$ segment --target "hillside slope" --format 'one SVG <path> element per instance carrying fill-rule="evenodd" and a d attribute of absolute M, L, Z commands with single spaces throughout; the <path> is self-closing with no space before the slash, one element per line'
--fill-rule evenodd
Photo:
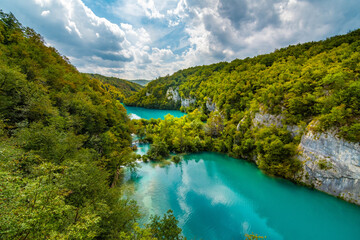
<path fill-rule="evenodd" d="M 224 62 L 207 66 L 199 66 L 179 71 L 170 76 L 163 77 L 151 82 L 142 90 L 125 101 L 125 104 L 151 108 L 178 109 L 191 111 L 197 108 L 209 116 L 207 129 L 214 128 L 215 132 L 208 132 L 213 138 L 204 149 L 230 153 L 234 157 L 252 159 L 266 173 L 299 181 L 331 194 L 360 204 L 360 63 L 360 29 L 344 35 L 333 37 L 323 41 L 300 44 L 281 49 L 269 54 L 241 60 L 235 60 L 230 63 Z M 335 150 L 328 150 L 329 145 Z M 206 142 L 206 138 L 198 136 Z"/>
<path fill-rule="evenodd" d="M 136 80 L 128 80 L 135 83 L 136 83 L 140 85 L 145 86 L 151 81 L 149 80 L 142 79 L 138 79 Z"/>
<path fill-rule="evenodd" d="M 135 160 L 131 148 L 131 125 L 123 106 L 106 91 L 100 81 L 88 77 L 81 73 L 53 48 L 45 45 L 41 36 L 31 29 L 23 27 L 12 14 L 5 14 L 0 9 L 0 225 L 0 239 L 119 239 L 122 231 L 124 237 L 131 234 L 135 221 L 139 216 L 136 203 L 121 199 L 121 189 L 116 186 L 120 171 L 120 166 L 132 166 Z"/>
<path fill-rule="evenodd" d="M 111 93 L 112 97 L 122 102 L 124 99 L 129 97 L 139 91 L 144 87 L 141 85 L 131 81 L 126 80 L 113 77 L 108 77 L 98 74 L 86 74 L 88 77 L 92 79 L 96 79 L 103 83 L 102 87 Z"/>

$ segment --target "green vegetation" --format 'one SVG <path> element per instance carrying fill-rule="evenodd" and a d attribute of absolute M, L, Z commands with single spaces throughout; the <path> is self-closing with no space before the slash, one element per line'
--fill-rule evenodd
<path fill-rule="evenodd" d="M 296 152 L 296 140 L 292 138 L 290 132 L 285 128 L 268 127 L 254 128 L 247 127 L 244 120 L 242 126 L 243 130 L 238 131 L 232 123 L 232 120 L 227 121 L 217 112 L 211 113 L 207 121 L 203 123 L 204 114 L 196 108 L 195 110 L 187 115 L 180 118 L 176 118 L 171 115 L 167 115 L 164 120 L 147 120 L 143 119 L 137 120 L 133 120 L 135 129 L 138 133 L 147 134 L 143 140 L 152 143 L 149 152 L 142 158 L 158 161 L 167 156 L 171 152 L 179 153 L 190 152 L 211 151 L 227 153 L 234 157 L 252 159 L 254 155 L 258 157 L 257 163 L 260 169 L 271 175 L 280 176 L 292 179 L 301 167 L 301 164 L 294 156 Z"/>
<path fill-rule="evenodd" d="M 260 106 L 263 111 L 272 114 L 284 116 L 284 124 L 291 125 L 298 125 L 316 120 L 319 124 L 315 126 L 317 131 L 324 131 L 331 128 L 336 128 L 340 137 L 356 142 L 360 142 L 360 82 L 359 78 L 360 70 L 360 30 L 356 30 L 345 35 L 333 37 L 323 41 L 300 44 L 277 50 L 273 53 L 240 60 L 235 60 L 229 63 L 223 62 L 206 66 L 199 66 L 179 71 L 170 76 L 162 77 L 149 83 L 145 88 L 125 101 L 126 105 L 133 105 L 150 108 L 171 109 L 179 109 L 190 112 L 196 108 L 201 108 L 204 113 L 208 114 L 207 104 L 215 103 L 217 108 L 222 114 L 226 121 L 233 119 L 236 126 L 243 116 L 259 111 Z M 186 109 L 182 108 L 179 101 L 168 100 L 167 92 L 169 88 L 178 91 L 180 98 L 195 98 L 196 102 Z"/>
<path fill-rule="evenodd" d="M 6 14 L 0 11 L 0 193 L 0 239 L 119 239 L 131 236 L 134 231 L 148 232 L 151 239 L 168 234 L 175 236 L 181 232 L 176 226 L 176 220 L 170 213 L 161 220 L 156 216 L 148 229 L 139 229 L 135 222 L 140 216 L 136 203 L 122 198 L 121 188 L 118 183 L 121 173 L 121 166 L 134 166 L 136 157 L 130 147 L 132 126 L 124 108 L 103 83 L 96 79 L 80 73 L 52 47 L 46 47 L 41 37 L 31 29 L 22 27 L 12 14 Z M 173 230 L 164 233 L 163 223 L 171 224 Z"/>
<path fill-rule="evenodd" d="M 138 79 L 136 80 L 128 80 L 131 82 L 136 83 L 140 85 L 145 86 L 150 82 L 150 80 Z"/>
<path fill-rule="evenodd" d="M 318 161 L 318 165 L 321 170 L 328 170 L 332 168 L 333 167 L 330 161 L 329 163 L 326 159 L 322 159 Z"/>
<path fill-rule="evenodd" d="M 286 125 L 297 125 L 301 130 L 312 121 L 312 128 L 320 132 L 334 127 L 340 136 L 351 141 L 360 142 L 360 64 L 360 30 L 319 42 L 288 47 L 267 55 L 187 69 L 149 83 L 145 88 L 113 78 L 79 73 L 66 57 L 61 56 L 54 48 L 45 46 L 42 37 L 31 29 L 23 27 L 12 14 L 6 14 L 0 11 L 0 224 L 0 239 L 183 239 L 172 212 L 168 212 L 163 218 L 154 216 L 146 228 L 140 228 L 136 222 L 140 215 L 136 203 L 122 198 L 121 188 L 118 183 L 121 176 L 122 166 L 134 167 L 136 157 L 131 148 L 131 133 L 135 131 L 141 139 L 152 143 L 151 149 L 143 159 L 158 160 L 168 156 L 170 152 L 181 153 L 185 152 L 214 151 L 227 153 L 235 157 L 251 159 L 257 158 L 257 165 L 267 173 L 292 179 L 302 166 L 295 157 L 299 139 L 290 133 Z M 125 100 L 127 104 L 155 108 L 180 109 L 181 103 L 167 100 L 166 92 L 170 87 L 178 92 L 182 98 L 196 98 L 196 102 L 185 109 L 191 113 L 179 119 L 169 116 L 162 120 L 129 120 L 125 110 L 119 101 Z M 282 123 L 284 127 L 253 125 L 254 115 L 259 111 L 283 116 Z M 219 111 L 210 112 L 207 106 L 214 102 Z M 320 160 L 319 167 L 324 170 L 328 165 Z M 173 157 L 173 162 L 178 162 L 179 158 Z"/>
<path fill-rule="evenodd" d="M 161 218 L 158 216 L 152 216 L 149 224 L 146 225 L 146 228 L 139 228 L 137 224 L 135 224 L 131 233 L 130 234 L 122 233 L 119 238 L 122 240 L 132 240 L 136 239 L 143 240 L 181 240 L 186 239 L 181 235 L 182 229 L 177 226 L 178 220 L 174 216 L 172 211 L 168 209 L 168 212 Z"/>
<path fill-rule="evenodd" d="M 177 164 L 178 163 L 180 163 L 181 159 L 179 156 L 175 155 L 173 157 L 172 155 L 171 161 Z"/>
<path fill-rule="evenodd" d="M 135 124 L 138 133 L 155 146 L 164 146 L 171 152 L 184 152 L 213 151 L 227 153 L 234 157 L 255 160 L 260 169 L 269 174 L 296 180 L 296 174 L 301 168 L 301 162 L 295 158 L 301 135 L 306 130 L 318 131 L 335 130 L 340 138 L 355 142 L 360 142 L 360 29 L 344 35 L 333 37 L 323 41 L 300 44 L 277 50 L 272 53 L 242 60 L 235 60 L 230 63 L 223 62 L 206 66 L 195 67 L 179 71 L 170 76 L 163 77 L 151 82 L 143 89 L 126 100 L 125 104 L 151 108 L 179 109 L 190 114 L 177 120 L 169 116 L 163 121 L 150 121 L 138 120 Z M 169 89 L 177 92 L 182 99 L 197 99 L 186 108 L 178 101 L 171 100 Z M 268 116 L 278 119 L 266 124 L 260 119 Z M 325 164 L 319 163 L 321 168 Z"/>
<path fill-rule="evenodd" d="M 256 234 L 252 234 L 248 235 L 250 234 L 245 234 L 246 239 L 244 240 L 255 240 L 262 239 L 266 239 L 266 235 L 265 237 L 259 236 Z"/>
<path fill-rule="evenodd" d="M 121 79 L 113 77 L 109 77 L 103 76 L 99 74 L 85 74 L 88 76 L 92 79 L 96 79 L 102 82 L 102 88 L 103 88 L 111 94 L 112 98 L 119 100 L 121 102 L 123 102 L 125 98 L 129 97 L 143 88 L 142 86 L 134 82 Z"/>

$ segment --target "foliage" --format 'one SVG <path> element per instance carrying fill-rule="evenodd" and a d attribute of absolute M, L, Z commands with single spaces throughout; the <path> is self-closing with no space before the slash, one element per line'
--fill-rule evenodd
<path fill-rule="evenodd" d="M 158 216 L 152 216 L 149 224 L 146 225 L 146 228 L 139 228 L 138 224 L 134 224 L 133 228 L 129 234 L 122 232 L 120 236 L 120 240 L 131 240 L 135 239 L 140 240 L 179 240 L 186 239 L 181 235 L 182 229 L 177 226 L 178 220 L 174 216 L 172 211 L 168 210 L 166 214 L 161 218 Z"/>
<path fill-rule="evenodd" d="M 113 77 L 109 77 L 103 76 L 99 74 L 85 74 L 88 76 L 92 79 L 96 79 L 100 81 L 102 84 L 102 88 L 109 92 L 112 96 L 112 98 L 116 99 L 122 102 L 124 101 L 124 99 L 129 97 L 143 88 L 141 85 L 135 82 L 117 78 Z"/>
<path fill-rule="evenodd" d="M 324 131 L 332 128 L 338 130 L 338 135 L 350 141 L 359 142 L 360 138 L 359 130 L 360 112 L 360 30 L 356 30 L 345 35 L 337 36 L 318 42 L 311 42 L 287 47 L 271 53 L 241 60 L 237 59 L 229 63 L 223 62 L 206 66 L 194 67 L 178 71 L 172 75 L 159 78 L 151 82 L 143 89 L 126 100 L 126 104 L 149 108 L 172 109 L 181 109 L 189 112 L 198 107 L 204 114 L 209 114 L 208 104 L 215 103 L 217 110 L 222 113 L 224 120 L 239 119 L 230 124 L 236 125 L 240 122 L 239 116 L 243 116 L 254 106 L 261 106 L 266 113 L 284 116 L 284 124 L 293 125 L 300 125 L 302 121 L 308 124 L 313 120 L 319 120 L 317 131 Z M 167 94 L 170 88 L 177 91 L 183 99 L 195 98 L 196 102 L 187 109 L 180 106 L 180 101 L 169 100 Z M 210 121 L 208 125 L 207 134 L 216 137 L 221 129 L 216 129 L 212 121 L 219 115 L 210 114 Z M 223 128 L 232 128 L 225 124 Z M 251 111 L 259 111 L 258 108 Z"/>
<path fill-rule="evenodd" d="M 255 134 L 256 142 L 255 144 L 257 149 L 258 162 L 259 168 L 270 174 L 278 176 L 282 176 L 288 178 L 294 178 L 295 173 L 299 171 L 301 167 L 301 163 L 296 159 L 292 157 L 296 154 L 296 144 L 294 143 L 290 133 L 284 128 L 277 128 L 273 126 L 271 127 L 264 127 L 257 130 Z"/>
<path fill-rule="evenodd" d="M 321 170 L 328 170 L 332 168 L 333 167 L 331 163 L 332 162 L 329 162 L 325 159 L 321 159 L 318 161 L 318 165 Z"/>
<path fill-rule="evenodd" d="M 182 235 L 181 234 L 182 230 L 177 225 L 178 221 L 174 216 L 172 211 L 168 210 L 166 214 L 165 213 L 163 217 L 161 220 L 159 216 L 153 216 L 151 219 L 151 223 L 147 225 L 151 232 L 153 237 L 160 240 L 179 240 L 183 239 Z"/>
<path fill-rule="evenodd" d="M 136 83 L 142 86 L 146 86 L 146 84 L 147 84 L 151 81 L 149 80 L 142 79 L 138 79 L 136 80 L 128 80 L 131 82 Z"/>
<path fill-rule="evenodd" d="M 175 155 L 173 157 L 172 155 L 171 161 L 175 163 L 180 163 L 181 159 L 179 156 Z"/>
<path fill-rule="evenodd" d="M 151 146 L 151 147 L 147 154 L 148 158 L 151 160 L 160 160 L 163 158 L 168 156 L 169 155 L 169 151 L 167 146 L 166 143 L 159 141 L 152 143 Z"/>
<path fill-rule="evenodd" d="M 176 118 L 170 115 L 166 116 L 164 120 L 133 120 L 136 131 L 146 135 L 145 139 L 153 143 L 152 144 L 147 156 L 152 160 L 158 160 L 168 155 L 169 152 L 181 153 L 188 152 L 213 151 L 227 153 L 234 157 L 251 159 L 253 156 L 257 156 L 259 168 L 271 175 L 281 176 L 290 179 L 294 179 L 296 173 L 301 169 L 301 162 L 295 158 L 297 142 L 286 128 L 278 128 L 274 126 L 270 127 L 252 128 L 247 127 L 246 119 L 242 121 L 242 127 L 246 130 L 236 129 L 231 123 L 232 120 L 226 121 L 221 113 L 216 112 L 212 114 L 206 123 L 201 121 L 202 114 L 199 110 L 195 109 L 196 110 L 180 118 Z"/>
<path fill-rule="evenodd" d="M 245 234 L 246 240 L 255 240 L 262 239 L 266 239 L 266 235 L 264 238 L 263 236 L 259 236 L 256 234 Z"/>
<path fill-rule="evenodd" d="M 134 166 L 137 157 L 130 148 L 132 127 L 124 108 L 109 90 L 107 85 L 96 79 L 80 73 L 62 56 L 54 48 L 45 46 L 42 38 L 31 29 L 22 27 L 12 14 L 6 14 L 0 11 L 0 223 L 0 239 L 120 239 L 120 231 L 129 237 L 140 215 L 135 202 L 122 199 L 121 187 L 117 186 L 121 166 Z M 127 84 L 134 87 L 139 88 L 136 84 Z"/>

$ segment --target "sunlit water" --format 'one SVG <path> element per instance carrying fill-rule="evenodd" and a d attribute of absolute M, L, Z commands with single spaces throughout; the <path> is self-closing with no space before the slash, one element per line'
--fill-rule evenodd
<path fill-rule="evenodd" d="M 152 118 L 157 119 L 159 118 L 164 119 L 164 117 L 168 114 L 170 114 L 174 116 L 175 117 L 181 117 L 187 114 L 177 110 L 165 110 L 151 109 L 136 107 L 126 106 L 124 105 L 131 119 L 139 119 L 141 118 L 148 119 L 148 120 Z"/>
<path fill-rule="evenodd" d="M 190 239 L 242 239 L 245 233 L 255 233 L 265 236 L 272 240 L 283 239 L 295 240 L 319 239 L 360 239 L 360 207 L 351 204 L 320 192 L 296 185 L 286 180 L 272 178 L 263 174 L 252 164 L 245 161 L 231 158 L 225 155 L 213 153 L 188 154 L 180 164 L 172 164 L 160 167 L 150 163 L 142 163 L 140 169 L 135 173 L 127 175 L 128 184 L 133 184 L 135 189 L 131 198 L 137 200 L 144 215 L 143 222 L 146 222 L 151 214 L 163 215 L 168 209 L 172 209 L 179 222 L 185 236 Z M 147 147 L 143 145 L 139 150 L 144 151 Z"/>
<path fill-rule="evenodd" d="M 320 192 L 296 185 L 286 180 L 266 176 L 252 164 L 243 160 L 235 159 L 221 154 L 204 152 L 206 153 L 190 154 L 183 157 L 183 161 L 179 164 L 158 165 L 151 163 L 140 163 L 141 167 L 134 173 L 126 172 L 125 181 L 134 190 L 129 193 L 129 197 L 137 201 L 144 216 L 141 223 L 146 223 L 152 214 L 163 215 L 168 209 L 172 209 L 179 222 L 179 226 L 183 229 L 183 234 L 189 239 L 222 239 L 226 240 L 235 239 L 244 239 L 244 233 L 254 233 L 264 236 L 271 240 L 323 240 L 360 239 L 360 207 L 346 202 Z M 145 154 L 149 148 L 149 144 L 138 144 L 138 154 Z"/>

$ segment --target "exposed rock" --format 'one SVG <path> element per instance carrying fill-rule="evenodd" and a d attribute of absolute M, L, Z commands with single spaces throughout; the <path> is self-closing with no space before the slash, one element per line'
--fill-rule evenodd
<path fill-rule="evenodd" d="M 278 127 L 282 127 L 283 126 L 282 122 L 283 118 L 281 115 L 274 115 L 263 112 L 265 111 L 259 110 L 259 112 L 255 113 L 255 115 L 252 121 L 253 125 L 253 126 L 258 127 L 262 125 L 270 127 L 272 125 L 274 125 Z"/>
<path fill-rule="evenodd" d="M 169 88 L 166 93 L 166 96 L 168 100 L 172 100 L 176 102 L 181 100 L 178 90 L 173 90 L 173 88 Z"/>
<path fill-rule="evenodd" d="M 218 108 L 216 107 L 216 103 L 211 101 L 213 100 L 210 98 L 208 98 L 206 102 L 206 106 L 208 110 L 212 112 L 217 111 L 218 111 Z"/>
<path fill-rule="evenodd" d="M 287 130 L 291 133 L 292 137 L 296 137 L 295 136 L 302 133 L 303 132 L 302 129 L 303 128 L 301 128 L 296 125 L 287 125 Z"/>
<path fill-rule="evenodd" d="M 259 112 L 255 113 L 255 115 L 252 121 L 253 126 L 257 127 L 264 126 L 271 127 L 269 126 L 273 125 L 280 128 L 283 127 L 283 122 L 282 124 L 284 117 L 281 115 L 274 115 L 267 113 L 264 111 L 260 109 Z M 300 128 L 298 126 L 294 125 L 289 125 L 288 124 L 287 129 L 291 134 L 293 138 L 294 137 L 302 132 Z"/>
<path fill-rule="evenodd" d="M 196 102 L 196 98 L 181 98 L 181 106 L 185 107 L 189 107 L 190 105 L 195 103 Z"/>
<path fill-rule="evenodd" d="M 357 204 L 360 205 L 360 143 L 352 143 L 337 137 L 335 132 L 327 131 L 329 132 L 315 134 L 312 130 L 308 130 L 308 132 L 302 136 L 301 141 L 298 148 L 300 153 L 298 158 L 303 164 L 303 171 L 299 176 L 298 180 L 319 190 Z M 261 110 L 253 116 L 252 122 L 253 126 L 257 127 L 274 125 L 278 127 L 283 127 L 282 120 L 284 119 L 282 116 L 272 115 Z M 286 126 L 293 136 L 302 132 L 298 126 Z M 240 130 L 241 120 L 236 128 Z M 311 128 L 312 122 L 308 127 Z"/>
<path fill-rule="evenodd" d="M 246 117 L 242 118 L 239 122 L 237 126 L 237 131 L 240 131 L 241 127 L 245 122 L 247 120 L 244 118 Z"/>
<path fill-rule="evenodd" d="M 360 147 L 359 143 L 351 143 L 337 137 L 334 132 L 330 132 L 315 134 L 311 131 L 310 131 L 303 135 L 299 147 L 301 154 L 299 158 L 303 163 L 303 172 L 301 177 L 301 181 L 309 185 L 313 186 L 317 189 L 326 193 L 343 198 L 348 201 L 353 202 L 360 205 Z"/>
<path fill-rule="evenodd" d="M 167 90 L 166 97 L 168 100 L 172 100 L 176 102 L 179 101 L 181 101 L 181 106 L 185 107 L 189 107 L 190 105 L 195 103 L 196 102 L 196 98 L 181 98 L 179 93 L 177 89 L 170 88 Z"/>

